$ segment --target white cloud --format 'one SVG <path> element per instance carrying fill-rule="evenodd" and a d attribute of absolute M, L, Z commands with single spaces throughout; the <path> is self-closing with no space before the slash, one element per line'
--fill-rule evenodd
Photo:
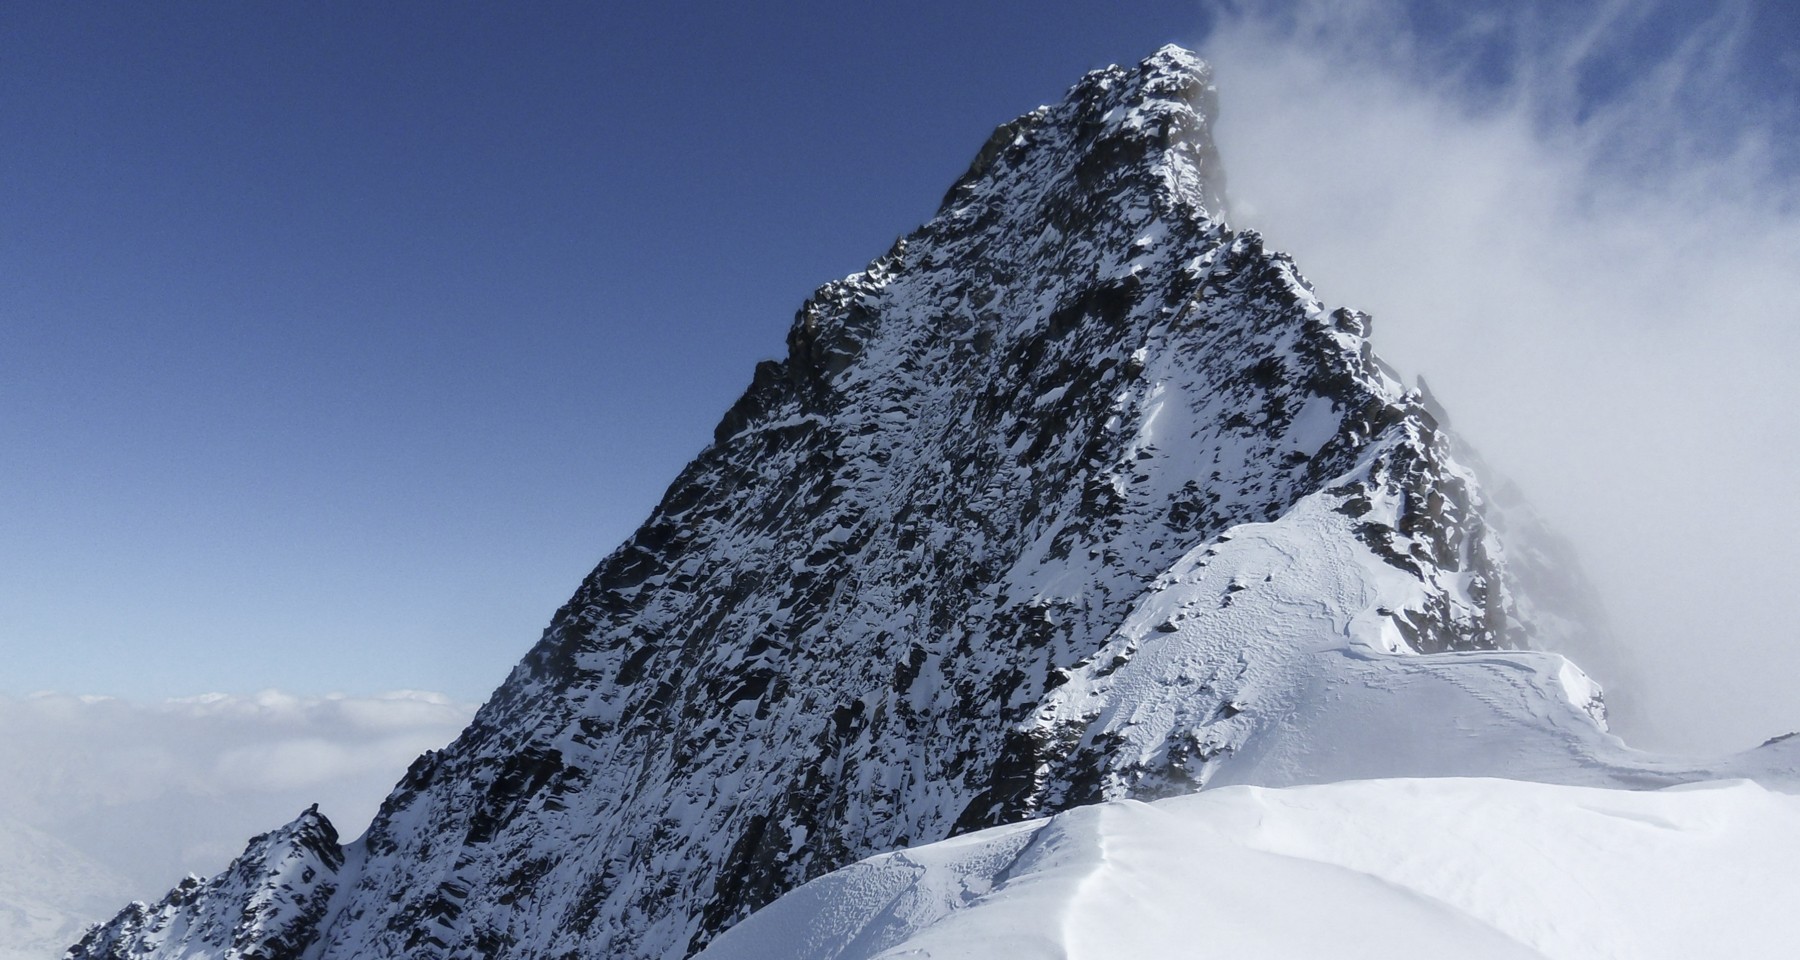
<path fill-rule="evenodd" d="M 474 708 L 436 694 L 405 691 L 373 697 L 301 697 L 269 690 L 252 696 L 211 695 L 151 703 L 51 694 L 0 700 L 0 818 L 49 836 L 119 877 L 141 898 L 159 896 L 185 872 L 214 873 L 240 852 L 249 837 L 287 822 L 315 802 L 348 840 L 361 832 L 409 763 L 423 751 L 443 746 L 469 722 Z"/>
<path fill-rule="evenodd" d="M 0 885 L 0 960 L 40 960 L 55 956 L 78 939 L 87 924 L 118 909 L 131 897 L 131 885 L 111 870 L 46 834 L 0 814 Z"/>
<path fill-rule="evenodd" d="M 1631 706 L 1622 732 L 1646 745 L 1707 750 L 1741 747 L 1800 726 L 1789 680 L 1800 673 L 1800 646 L 1786 608 L 1800 575 L 1800 499 L 1790 494 L 1800 449 L 1800 383 L 1790 360 L 1800 352 L 1800 186 L 1771 156 L 1781 104 L 1746 104 L 1733 74 L 1749 8 L 1727 3 L 1659 44 L 1650 28 L 1674 9 L 1639 3 L 1520 5 L 1506 15 L 1453 15 L 1454 30 L 1418 40 L 1398 3 L 1292 4 L 1281 13 L 1228 16 L 1206 45 L 1223 97 L 1219 133 L 1237 225 L 1259 228 L 1275 247 L 1290 251 L 1326 300 L 1372 311 L 1377 349 L 1404 371 L 1426 374 L 1459 431 L 1520 485 L 1587 560 L 1639 675 L 1612 691 Z M 1608 94 L 1584 96 L 1604 79 Z"/>

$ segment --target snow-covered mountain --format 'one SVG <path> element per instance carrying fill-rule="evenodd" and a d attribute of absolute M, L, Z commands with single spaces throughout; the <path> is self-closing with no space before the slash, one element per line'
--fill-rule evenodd
<path fill-rule="evenodd" d="M 1064 98 L 999 128 L 929 221 L 860 273 L 824 286 L 798 311 L 784 360 L 767 362 L 645 524 L 592 574 L 457 742 L 414 763 L 363 838 L 339 848 L 315 813 L 259 839 L 225 875 L 125 911 L 74 947 L 72 957 L 687 957 L 784 892 L 864 857 L 1103 801 L 1180 795 L 1209 784 L 1300 784 L 1354 777 L 1498 775 L 1587 784 L 1659 785 L 1774 761 L 1750 757 L 1708 767 L 1641 758 L 1604 733 L 1599 689 L 1561 655 L 1602 633 L 1585 615 L 1579 578 L 1525 509 L 1502 510 L 1425 392 L 1407 387 L 1371 353 L 1369 317 L 1322 303 L 1290 260 L 1225 222 L 1209 68 L 1173 46 L 1135 66 L 1091 72 Z"/>

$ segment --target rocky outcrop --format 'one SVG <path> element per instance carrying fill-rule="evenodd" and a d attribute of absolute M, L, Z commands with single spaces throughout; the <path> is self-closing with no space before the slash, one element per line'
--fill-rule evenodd
<path fill-rule="evenodd" d="M 232 960 L 278 960 L 300 956 L 318 938 L 345 859 L 336 830 L 314 806 L 287 826 L 252 839 L 245 852 L 221 874 L 207 881 L 191 875 L 155 904 L 132 903 L 114 919 L 90 932 L 65 955 L 72 960 L 119 960 L 147 956 L 228 958 Z"/>

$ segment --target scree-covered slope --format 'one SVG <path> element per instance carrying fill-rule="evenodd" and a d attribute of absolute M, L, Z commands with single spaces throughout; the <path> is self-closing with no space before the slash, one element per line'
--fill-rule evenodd
<path fill-rule="evenodd" d="M 821 288 L 797 313 L 784 360 L 759 364 L 750 386 L 640 530 L 596 569 L 457 742 L 418 761 L 329 877 L 271 879 L 239 868 L 160 907 L 132 907 L 74 948 L 73 957 L 686 957 L 762 905 L 809 879 L 869 855 L 1100 800 L 1187 792 L 1212 780 L 1302 782 L 1342 773 L 1427 773 L 1442 744 L 1513 744 L 1462 750 L 1458 772 L 1495 762 L 1520 775 L 1612 777 L 1596 689 L 1561 657 L 1494 654 L 1534 644 L 1559 649 L 1582 630 L 1571 573 L 1553 570 L 1551 541 L 1494 508 L 1425 395 L 1402 386 L 1370 352 L 1366 315 L 1324 308 L 1289 260 L 1223 220 L 1209 68 L 1173 46 L 1135 66 L 1091 72 L 1060 101 L 999 128 L 929 221 L 860 273 Z M 282 912 L 283 929 L 196 923 L 273 888 L 313 904 L 329 885 L 329 907 Z M 1383 683 L 1413 689 L 1404 712 L 1380 707 Z M 1319 703 L 1337 710 L 1323 740 L 1309 725 Z"/>

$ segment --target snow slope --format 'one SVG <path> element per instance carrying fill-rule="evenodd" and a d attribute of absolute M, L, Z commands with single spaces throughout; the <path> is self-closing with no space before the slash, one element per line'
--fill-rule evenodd
<path fill-rule="evenodd" d="M 727 932 L 701 955 L 706 960 L 870 960 L 874 958 L 1116 960 L 1235 958 L 1636 960 L 1791 957 L 1800 938 L 1800 799 L 1738 779 L 1644 792 L 1486 779 L 1393 779 L 1286 788 L 1229 787 L 1154 802 L 1116 801 L 872 858 L 801 887 Z"/>
<path fill-rule="evenodd" d="M 1498 776 L 1576 784 L 1652 787 L 1724 776 L 1756 776 L 1774 784 L 1800 784 L 1800 741 L 1782 741 L 1729 758 L 1706 760 L 1659 756 L 1634 750 L 1606 732 L 1601 691 L 1577 666 L 1559 654 L 1527 650 L 1418 652 L 1403 634 L 1393 613 L 1420 607 L 1429 586 L 1370 547 L 1342 495 L 1326 492 L 1305 497 L 1277 521 L 1240 525 L 1185 555 L 1154 581 L 1106 644 L 1064 674 L 1064 682 L 1046 695 L 1028 728 L 1053 759 L 1039 769 L 1049 805 L 1060 809 L 1069 799 L 1161 796 L 1231 782 L 1275 786 L 1385 777 Z"/>

